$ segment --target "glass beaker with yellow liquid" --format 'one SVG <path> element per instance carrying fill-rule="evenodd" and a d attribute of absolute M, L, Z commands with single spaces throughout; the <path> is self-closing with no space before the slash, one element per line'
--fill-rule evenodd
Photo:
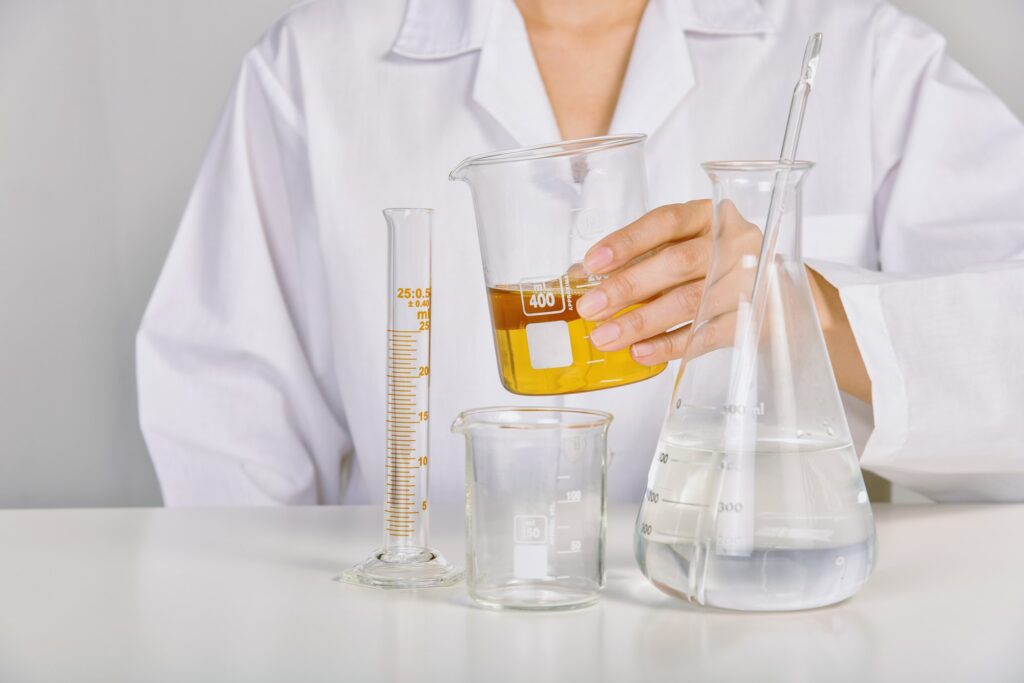
<path fill-rule="evenodd" d="M 548 395 L 588 391 L 640 381 L 658 374 L 665 365 L 643 366 L 634 361 L 627 349 L 611 352 L 602 352 L 589 343 L 589 334 L 597 324 L 580 317 L 576 310 L 576 302 L 597 281 L 579 280 L 565 277 L 545 282 L 487 287 L 500 372 L 503 385 L 515 393 L 531 395 Z"/>
<path fill-rule="evenodd" d="M 449 179 L 468 182 L 473 197 L 501 382 L 511 392 L 527 395 L 551 395 L 600 390 L 643 380 L 659 374 L 666 365 L 644 366 L 634 360 L 628 350 L 601 352 L 590 343 L 589 334 L 597 324 L 581 319 L 575 302 L 601 279 L 586 273 L 581 263 L 588 249 L 603 237 L 642 216 L 647 211 L 647 187 L 643 153 L 644 135 L 617 135 L 556 143 L 469 157 L 453 170 Z"/>

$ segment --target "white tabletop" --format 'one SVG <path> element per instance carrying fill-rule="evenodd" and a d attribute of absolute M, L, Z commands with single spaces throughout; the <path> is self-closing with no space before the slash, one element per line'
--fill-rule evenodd
<path fill-rule="evenodd" d="M 863 591 L 845 604 L 798 614 L 745 614 L 697 609 L 663 595 L 643 580 L 631 556 L 633 507 L 613 507 L 610 514 L 608 585 L 598 605 L 577 611 L 556 613 L 495 612 L 473 606 L 462 586 L 413 592 L 384 592 L 332 582 L 339 569 L 362 559 L 379 539 L 381 519 L 377 508 L 39 511 L 0 511 L 0 681 L 530 681 L 828 681 L 1024 680 L 1024 506 L 920 506 L 876 506 L 881 558 L 874 576 Z M 462 560 L 462 523 L 456 508 L 434 512 L 432 544 L 454 560 Z"/>

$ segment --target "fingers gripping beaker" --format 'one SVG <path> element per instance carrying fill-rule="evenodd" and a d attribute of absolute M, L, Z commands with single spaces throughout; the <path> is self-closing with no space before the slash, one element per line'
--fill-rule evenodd
<path fill-rule="evenodd" d="M 452 171 L 450 179 L 466 181 L 472 191 L 501 382 L 511 392 L 530 395 L 546 395 L 588 391 L 622 385 L 652 377 L 664 369 L 664 365 L 648 367 L 635 362 L 627 350 L 601 352 L 589 343 L 589 334 L 596 325 L 579 317 L 575 301 L 599 281 L 585 272 L 581 262 L 588 249 L 607 234 L 634 221 L 646 212 L 647 194 L 642 135 L 625 135 L 572 141 L 481 155 L 466 159 Z"/>
<path fill-rule="evenodd" d="M 800 254 L 801 185 L 811 163 L 722 162 L 703 165 L 713 181 L 713 256 L 703 295 L 648 479 L 648 487 L 637 522 L 635 550 L 643 573 L 663 591 L 707 605 L 736 609 L 779 610 L 816 607 L 846 599 L 861 587 L 873 569 L 875 550 L 873 519 Z M 760 265 L 763 227 L 776 184 L 777 200 L 783 202 L 775 258 Z M 754 299 L 754 281 L 760 267 L 763 285 Z"/>
<path fill-rule="evenodd" d="M 596 601 L 604 580 L 604 547 L 606 500 L 607 429 L 612 416 L 598 411 L 570 409 L 518 408 L 484 408 L 461 413 L 451 429 L 466 436 L 467 498 L 467 586 L 472 598 L 485 606 L 536 609 L 580 607 Z"/>

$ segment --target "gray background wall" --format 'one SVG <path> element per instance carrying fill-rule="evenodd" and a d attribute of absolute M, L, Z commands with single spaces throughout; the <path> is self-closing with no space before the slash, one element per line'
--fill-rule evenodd
<path fill-rule="evenodd" d="M 133 336 L 171 240 L 206 145 L 243 53 L 291 0 L 0 0 L 0 507 L 159 505 L 159 493 L 136 419 L 133 359 Z M 1024 117 L 1024 40 L 1024 0 L 897 0 L 896 4 L 926 19 L 949 36 L 950 50 Z"/>

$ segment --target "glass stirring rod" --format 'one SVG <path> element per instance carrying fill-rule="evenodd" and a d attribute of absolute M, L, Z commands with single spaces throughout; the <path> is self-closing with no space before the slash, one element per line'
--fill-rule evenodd
<path fill-rule="evenodd" d="M 729 404 L 748 406 L 757 392 L 757 340 L 761 333 L 768 297 L 776 271 L 774 264 L 789 175 L 789 166 L 794 162 L 807 103 L 817 70 L 823 39 L 822 33 L 814 33 L 809 37 L 802 60 L 800 76 L 793 90 L 779 161 L 781 167 L 775 174 L 754 281 L 748 304 L 741 306 L 738 312 L 737 335 L 739 354 L 734 360 L 728 390 Z M 725 553 L 747 555 L 753 550 L 753 504 L 755 475 L 754 460 L 750 454 L 751 445 L 756 439 L 756 418 L 750 413 L 729 416 L 726 443 L 728 475 L 723 478 L 722 498 L 741 504 L 746 513 L 729 516 L 718 528 L 718 539 Z"/>

